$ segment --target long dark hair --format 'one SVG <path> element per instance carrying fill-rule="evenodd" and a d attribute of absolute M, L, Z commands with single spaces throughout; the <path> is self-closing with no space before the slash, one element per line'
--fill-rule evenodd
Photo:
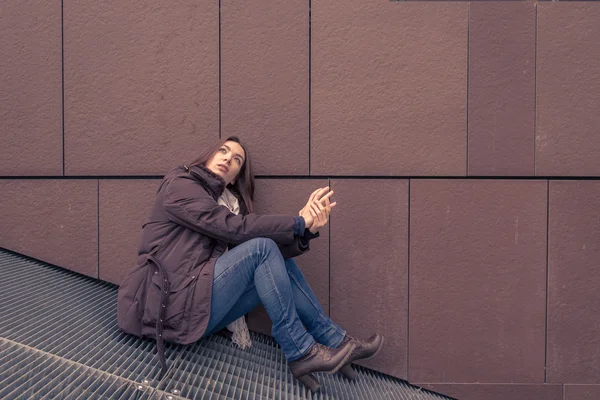
<path fill-rule="evenodd" d="M 240 207 L 242 211 L 245 208 L 246 213 L 252 213 L 254 210 L 253 204 L 255 187 L 254 180 L 254 176 L 252 172 L 251 158 L 246 148 L 242 143 L 239 138 L 234 136 L 219 140 L 214 146 L 210 147 L 189 165 L 194 166 L 201 165 L 206 166 L 207 161 L 228 141 L 236 142 L 244 149 L 245 155 L 245 160 L 239 172 L 234 184 L 230 184 L 228 187 L 238 198 L 242 200 L 244 208 Z"/>

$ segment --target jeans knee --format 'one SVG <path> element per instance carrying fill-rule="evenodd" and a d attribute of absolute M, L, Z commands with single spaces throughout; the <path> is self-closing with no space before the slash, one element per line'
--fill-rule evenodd
<path fill-rule="evenodd" d="M 275 241 L 269 238 L 260 237 L 251 240 L 256 247 L 263 253 L 267 254 L 274 251 L 279 251 L 279 249 Z"/>

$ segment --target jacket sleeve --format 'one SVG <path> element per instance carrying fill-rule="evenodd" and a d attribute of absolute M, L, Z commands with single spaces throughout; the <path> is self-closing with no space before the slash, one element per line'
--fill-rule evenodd
<path fill-rule="evenodd" d="M 265 237 L 274 240 L 277 244 L 284 245 L 293 243 L 295 220 L 293 216 L 249 214 L 245 216 L 233 214 L 224 206 L 218 204 L 199 183 L 185 177 L 175 177 L 164 186 L 163 203 L 164 210 L 171 221 L 208 236 L 224 242 L 237 244 L 258 237 Z"/>
<path fill-rule="evenodd" d="M 319 237 L 319 233 L 313 234 L 306 228 L 304 236 L 296 236 L 291 244 L 283 245 L 278 246 L 284 258 L 292 258 L 304 254 L 310 250 L 310 240 Z"/>

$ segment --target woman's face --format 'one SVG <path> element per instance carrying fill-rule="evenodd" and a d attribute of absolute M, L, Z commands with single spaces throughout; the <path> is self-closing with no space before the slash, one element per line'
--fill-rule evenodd
<path fill-rule="evenodd" d="M 207 161 L 206 166 L 211 171 L 220 176 L 225 180 L 226 184 L 234 183 L 237 176 L 245 161 L 245 152 L 241 145 L 232 141 L 227 141 L 224 145 L 219 148 L 215 154 Z"/>

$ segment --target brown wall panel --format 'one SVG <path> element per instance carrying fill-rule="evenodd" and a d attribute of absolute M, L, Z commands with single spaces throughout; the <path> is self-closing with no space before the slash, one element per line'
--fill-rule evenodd
<path fill-rule="evenodd" d="M 535 37 L 536 9 L 530 2 L 473 2 L 470 6 L 469 49 L 468 142 L 469 160 L 468 171 L 469 175 L 488 175 L 505 176 L 534 174 Z"/>
<path fill-rule="evenodd" d="M 311 174 L 392 175 L 466 175 L 466 93 L 468 3 L 432 2 L 425 3 L 370 0 L 336 0 L 312 2 L 311 149 Z"/>
<path fill-rule="evenodd" d="M 299 210 L 304 207 L 310 195 L 315 189 L 327 186 L 327 180 L 305 180 L 261 179 L 256 182 L 255 204 L 257 213 L 272 214 L 298 215 Z M 320 231 L 320 237 L 311 241 L 309 252 L 300 256 L 295 259 L 325 311 L 329 314 L 329 224 Z M 250 313 L 248 323 L 250 328 L 270 335 L 272 324 L 269 316 L 261 305 Z"/>
<path fill-rule="evenodd" d="M 447 395 L 462 400 L 563 400 L 563 390 L 562 385 L 538 384 L 420 384 L 423 388 Z"/>
<path fill-rule="evenodd" d="M 137 254 L 140 241 L 142 225 L 146 222 L 151 210 L 160 180 L 100 180 L 99 193 L 99 250 L 100 264 L 99 278 L 119 285 L 127 274 L 137 263 Z"/>
<path fill-rule="evenodd" d="M 98 219 L 97 180 L 44 180 L 0 180 L 0 246 L 90 276 L 97 278 L 98 264 L 98 244 L 97 225 Z"/>
<path fill-rule="evenodd" d="M 8 176 L 39 175 L 62 175 L 62 100 L 61 87 L 62 83 L 61 60 L 61 2 L 37 1 L 3 1 L 0 9 L 0 175 Z"/>
<path fill-rule="evenodd" d="M 410 212 L 410 291 L 409 380 L 423 382 L 440 382 L 537 383 L 544 381 L 546 280 L 546 211 L 547 185 L 545 181 L 412 180 Z"/>
<path fill-rule="evenodd" d="M 540 3 L 538 13 L 537 71 L 537 120 L 536 143 L 536 175 L 545 176 L 565 175 L 592 176 L 600 176 L 600 136 L 597 131 L 600 124 L 600 58 L 600 2 L 592 2 Z"/>
<path fill-rule="evenodd" d="M 549 211 L 548 266 L 549 270 L 548 301 L 548 382 L 589 383 L 600 383 L 600 319 L 597 312 L 600 307 L 600 271 L 599 267 L 600 253 L 600 218 L 597 213 L 600 208 L 600 181 L 550 181 Z"/>
<path fill-rule="evenodd" d="M 287 174 L 308 174 L 309 130 L 308 106 L 309 98 L 309 2 L 305 0 L 278 0 L 242 3 L 227 0 L 221 2 L 221 111 L 222 137 L 236 135 L 245 140 L 253 157 L 255 173 L 276 175 Z"/>
<path fill-rule="evenodd" d="M 385 336 L 384 348 L 376 358 L 358 363 L 398 377 L 406 378 L 408 286 L 407 268 L 408 254 L 408 182 L 404 180 L 352 180 L 334 179 L 331 184 L 338 204 L 331 217 L 331 292 L 330 297 L 332 318 L 347 330 L 349 334 L 365 340 L 377 331 Z"/>
<path fill-rule="evenodd" d="M 141 2 L 125 2 L 116 7 L 113 3 L 84 0 L 66 3 L 64 9 L 65 91 L 65 172 L 69 175 L 94 174 L 110 175 L 129 174 L 165 174 L 170 167 L 193 160 L 206 144 L 206 140 L 219 138 L 218 107 L 218 1 L 176 0 L 167 4 L 156 0 Z"/>
<path fill-rule="evenodd" d="M 600 398 L 600 385 L 565 385 L 564 391 L 565 395 L 564 400 L 596 400 Z"/>

